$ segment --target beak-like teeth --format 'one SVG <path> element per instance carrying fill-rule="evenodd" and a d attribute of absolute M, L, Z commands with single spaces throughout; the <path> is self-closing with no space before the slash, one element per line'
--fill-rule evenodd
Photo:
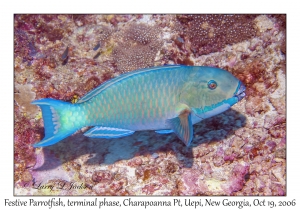
<path fill-rule="evenodd" d="M 240 81 L 240 85 L 239 89 L 236 94 L 235 94 L 239 101 L 243 99 L 246 95 L 245 92 L 246 88 L 244 84 L 241 82 Z"/>
<path fill-rule="evenodd" d="M 244 91 L 243 93 L 242 93 L 238 95 L 237 96 L 239 101 L 243 99 L 246 95 Z"/>

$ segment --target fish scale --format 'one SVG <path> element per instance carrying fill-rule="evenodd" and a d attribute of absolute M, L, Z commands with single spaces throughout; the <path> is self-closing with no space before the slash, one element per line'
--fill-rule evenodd
<path fill-rule="evenodd" d="M 129 123 L 135 124 L 137 123 L 141 123 L 140 119 L 144 110 L 152 114 L 155 115 L 154 113 L 157 111 L 157 107 L 154 107 L 153 104 L 152 100 L 155 96 L 155 94 L 150 84 L 150 88 L 145 85 L 141 85 L 140 89 L 137 91 L 129 92 L 129 90 L 133 88 L 134 89 L 133 85 L 134 85 L 133 81 L 120 87 L 121 91 L 120 95 L 121 95 L 125 96 L 123 101 L 122 99 L 120 104 L 118 101 L 111 100 L 110 93 L 108 92 L 103 94 L 105 99 L 107 97 L 110 102 L 111 103 L 115 105 L 111 110 L 110 114 L 114 116 L 123 118 L 124 122 L 128 119 Z M 117 125 L 112 124 L 109 120 L 102 123 L 108 125 L 115 126 Z M 147 114 L 146 117 L 149 121 L 153 121 L 152 117 Z M 140 103 L 141 98 L 146 101 L 149 101 L 149 103 Z M 135 106 L 137 108 L 133 111 L 137 117 L 134 117 L 132 110 L 133 109 L 131 108 Z M 118 110 L 121 110 L 124 115 L 118 115 Z M 144 82 L 146 81 L 135 81 L 138 83 Z M 160 89 L 161 88 L 164 88 L 165 85 L 161 85 Z M 118 122 L 118 118 L 114 119 Z M 115 91 L 119 91 L 117 89 L 117 87 Z M 108 117 L 106 118 L 110 119 L 112 118 Z M 140 79 L 142 78 L 138 78 L 136 79 Z"/>
<path fill-rule="evenodd" d="M 131 129 L 135 126 L 144 125 L 143 121 L 154 124 L 160 120 L 155 117 L 161 115 L 158 113 L 165 113 L 164 117 L 168 116 L 166 112 L 168 107 L 176 103 L 175 97 L 170 94 L 172 89 L 176 89 L 175 82 L 165 83 L 171 73 L 167 72 L 162 75 L 156 74 L 152 72 L 152 74 L 146 78 L 140 76 L 130 80 L 126 80 L 105 91 L 100 96 L 100 94 L 89 100 L 91 104 L 95 101 L 101 101 L 96 105 L 100 107 L 105 107 L 104 111 L 104 117 L 96 119 L 96 124 L 105 126 L 120 127 L 116 122 L 120 122 L 120 117 L 124 122 L 129 121 L 121 128 Z M 95 117 L 96 109 L 91 109 L 92 111 L 89 118 L 91 117 Z M 152 100 L 157 97 L 159 108 Z M 159 101 L 157 92 L 162 92 L 165 94 L 161 94 L 160 101 Z M 85 122 L 89 125 L 94 125 L 92 120 Z M 139 89 L 134 88 L 135 84 L 139 84 Z M 141 119 L 144 111 L 146 111 L 142 122 Z M 136 108 L 133 115 L 132 109 L 135 105 Z M 123 96 L 120 101 L 120 97 L 115 97 L 115 95 Z M 143 126 L 139 130 L 144 130 Z M 180 81 L 179 77 L 177 82 Z M 107 104 L 111 104 L 108 107 Z M 100 98 L 100 100 L 96 99 Z M 123 113 L 123 115 L 119 113 Z M 129 91 L 134 90 L 136 91 Z"/>
<path fill-rule="evenodd" d="M 124 136 L 130 135 L 136 131 L 145 130 L 154 130 L 158 133 L 164 134 L 174 132 L 187 146 L 191 143 L 193 136 L 193 124 L 197 123 L 204 119 L 220 113 L 228 109 L 244 97 L 245 86 L 240 81 L 227 71 L 221 69 L 210 67 L 188 66 L 169 66 L 155 67 L 131 72 L 112 79 L 104 83 L 85 95 L 74 104 L 52 99 L 42 99 L 31 102 L 41 107 L 43 115 L 45 131 L 46 135 L 42 141 L 34 145 L 36 147 L 46 146 L 51 145 L 67 137 L 82 127 L 89 126 L 95 126 L 83 134 L 92 138 L 118 138 Z"/>

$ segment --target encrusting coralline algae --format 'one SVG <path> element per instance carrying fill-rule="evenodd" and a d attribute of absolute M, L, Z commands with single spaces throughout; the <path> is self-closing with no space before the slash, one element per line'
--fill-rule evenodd
<path fill-rule="evenodd" d="M 15 91 L 14 117 L 15 121 L 14 134 L 14 178 L 16 195 L 254 195 L 286 195 L 286 112 L 285 91 L 286 15 L 97 15 L 15 15 L 14 25 Z M 202 66 L 212 66 L 228 70 L 246 85 L 246 97 L 228 111 L 194 125 L 194 140 L 190 147 L 185 147 L 174 134 L 162 135 L 149 131 L 136 133 L 131 136 L 112 140 L 98 139 L 89 139 L 82 135 L 85 128 L 55 145 L 41 149 L 32 148 L 32 144 L 39 142 L 44 136 L 41 112 L 29 106 L 32 99 L 51 98 L 67 101 L 75 101 L 105 81 L 126 72 L 141 68 L 156 66 L 165 64 L 178 64 Z M 68 46 L 68 62 L 61 58 Z"/>

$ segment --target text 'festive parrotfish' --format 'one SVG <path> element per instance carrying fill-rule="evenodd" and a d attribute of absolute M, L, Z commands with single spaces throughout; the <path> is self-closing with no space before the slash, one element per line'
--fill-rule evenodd
<path fill-rule="evenodd" d="M 116 138 L 131 135 L 136 131 L 145 130 L 154 130 L 158 133 L 164 134 L 174 132 L 188 147 L 193 139 L 193 124 L 197 123 L 206 118 L 208 118 L 223 112 L 245 97 L 245 85 L 230 73 L 224 70 L 217 68 L 201 66 L 175 66 L 163 66 L 139 70 L 124 74 L 108 81 L 93 90 L 80 99 L 77 103 L 73 104 L 48 98 L 31 102 L 41 107 L 44 121 L 45 136 L 42 141 L 34 145 L 34 147 L 40 147 L 52 145 L 72 134 L 82 127 L 89 126 L 94 126 L 83 135 L 93 138 Z"/>

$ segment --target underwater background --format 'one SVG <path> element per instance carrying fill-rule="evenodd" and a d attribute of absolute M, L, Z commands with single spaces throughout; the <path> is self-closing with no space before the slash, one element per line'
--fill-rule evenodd
<path fill-rule="evenodd" d="M 20 15 L 14 15 L 14 175 L 14 195 L 286 195 L 286 15 L 118 15 Z M 246 85 L 246 97 L 228 111 L 194 125 L 194 139 L 190 147 L 186 147 L 174 134 L 161 135 L 151 131 L 136 132 L 131 136 L 118 139 L 90 139 L 82 135 L 86 128 L 52 146 L 41 148 L 33 148 L 32 144 L 39 142 L 44 136 L 43 122 L 40 108 L 29 103 L 35 99 L 50 98 L 73 102 L 105 81 L 126 72 L 147 67 L 164 65 L 173 64 L 215 66 L 229 71 Z"/>

